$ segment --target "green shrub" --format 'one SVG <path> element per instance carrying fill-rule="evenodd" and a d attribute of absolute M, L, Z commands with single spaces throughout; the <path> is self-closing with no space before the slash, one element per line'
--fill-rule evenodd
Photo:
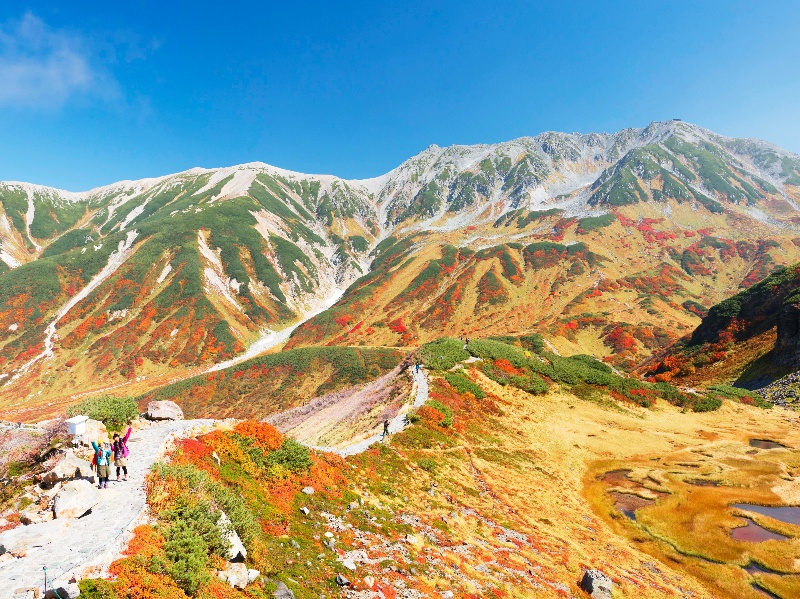
<path fill-rule="evenodd" d="M 443 404 L 437 400 L 429 400 L 426 404 L 435 409 L 443 414 L 443 419 L 440 423 L 440 425 L 447 428 L 452 426 L 453 420 L 453 413 L 451 409 Z"/>
<path fill-rule="evenodd" d="M 511 381 L 514 386 L 522 390 L 532 394 L 543 394 L 547 392 L 550 386 L 539 376 L 535 372 L 527 376 L 515 376 L 511 377 Z"/>
<path fill-rule="evenodd" d="M 421 458 L 418 463 L 419 467 L 426 471 L 431 473 L 435 473 L 438 467 L 438 463 L 434 459 L 430 458 Z"/>
<path fill-rule="evenodd" d="M 448 372 L 444 373 L 444 379 L 460 393 L 471 393 L 478 399 L 482 399 L 486 397 L 485 393 L 479 385 L 459 374 Z"/>
<path fill-rule="evenodd" d="M 695 402 L 691 409 L 695 412 L 705 412 L 714 411 L 720 408 L 722 404 L 721 400 L 717 398 L 709 396 L 705 396 Z"/>
<path fill-rule="evenodd" d="M 454 367 L 458 363 L 470 357 L 469 353 L 463 349 L 464 343 L 457 339 L 449 337 L 445 337 L 435 341 L 425 344 L 420 348 L 419 355 L 423 363 L 428 367 L 434 370 L 448 370 Z"/>
<path fill-rule="evenodd" d="M 86 578 L 79 581 L 78 585 L 80 592 L 81 599 L 117 599 L 118 595 L 114 589 L 112 582 L 98 578 Z"/>
<path fill-rule="evenodd" d="M 109 430 L 119 430 L 130 423 L 138 414 L 138 406 L 132 398 L 127 397 L 119 398 L 106 395 L 91 397 L 76 405 L 70 407 L 67 411 L 68 416 L 85 415 L 94 420 L 102 421 Z"/>
<path fill-rule="evenodd" d="M 169 561 L 166 571 L 186 593 L 193 596 L 204 586 L 211 582 L 211 576 L 209 569 L 209 547 L 201 535 L 187 522 L 183 520 L 178 520 L 166 531 L 164 548 L 166 556 Z"/>
<path fill-rule="evenodd" d="M 311 467 L 311 460 L 308 448 L 291 438 L 286 438 L 279 449 L 269 452 L 266 456 L 265 462 L 268 467 L 280 467 L 290 471 L 295 472 L 306 470 Z"/>
<path fill-rule="evenodd" d="M 501 342 L 484 339 L 471 340 L 467 346 L 467 351 L 474 356 L 490 360 L 504 359 L 508 360 L 512 365 L 519 368 L 528 365 L 529 361 L 521 349 Z"/>
<path fill-rule="evenodd" d="M 230 548 L 230 543 L 226 537 L 227 532 L 226 527 L 221 524 L 221 512 L 217 510 L 207 501 L 194 501 L 186 497 L 182 497 L 176 503 L 175 507 L 162 512 L 158 515 L 169 523 L 185 522 L 204 540 L 209 552 L 224 558 Z"/>

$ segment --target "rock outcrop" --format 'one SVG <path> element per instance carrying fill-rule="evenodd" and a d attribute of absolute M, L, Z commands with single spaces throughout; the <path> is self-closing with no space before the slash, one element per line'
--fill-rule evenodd
<path fill-rule="evenodd" d="M 585 572 L 581 582 L 581 588 L 594 599 L 612 599 L 612 590 L 613 582 L 604 573 L 598 570 L 589 570 Z"/>
<path fill-rule="evenodd" d="M 182 409 L 175 403 L 171 401 L 166 400 L 162 401 L 153 401 L 148 404 L 146 416 L 151 420 L 184 420 L 184 415 Z"/>
<path fill-rule="evenodd" d="M 94 485 L 83 479 L 71 481 L 65 484 L 56 496 L 53 507 L 53 512 L 56 519 L 77 518 L 85 514 L 100 502 L 99 490 Z"/>
<path fill-rule="evenodd" d="M 778 314 L 777 321 L 777 336 L 774 349 L 774 360 L 777 364 L 786 365 L 796 368 L 800 368 L 800 302 L 796 303 L 785 303 L 781 308 Z"/>
<path fill-rule="evenodd" d="M 51 486 L 60 481 L 83 478 L 94 480 L 91 463 L 78 457 L 70 450 L 56 463 L 56 465 L 42 476 L 42 483 L 46 486 Z"/>

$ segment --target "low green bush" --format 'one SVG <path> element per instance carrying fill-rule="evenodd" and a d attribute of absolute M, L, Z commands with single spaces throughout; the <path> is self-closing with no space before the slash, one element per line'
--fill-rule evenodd
<path fill-rule="evenodd" d="M 467 346 L 467 350 L 471 355 L 485 359 L 497 360 L 500 359 L 505 359 L 514 366 L 519 368 L 527 365 L 529 360 L 525 355 L 522 349 L 500 342 L 487 339 L 476 339 L 469 342 Z"/>
<path fill-rule="evenodd" d="M 486 397 L 485 393 L 479 385 L 459 374 L 448 372 L 444 373 L 444 379 L 460 393 L 471 393 L 478 399 L 482 399 Z"/>
<path fill-rule="evenodd" d="M 89 398 L 80 403 L 70 407 L 67 411 L 68 416 L 85 415 L 94 420 L 102 421 L 109 430 L 116 431 L 129 424 L 138 414 L 138 406 L 132 398 L 126 397 L 119 398 L 106 395 L 101 395 Z"/>
<path fill-rule="evenodd" d="M 453 422 L 453 413 L 451 409 L 443 404 L 437 400 L 429 400 L 426 404 L 433 408 L 442 413 L 444 417 L 440 424 L 442 426 L 446 428 L 452 426 Z"/>
<path fill-rule="evenodd" d="M 266 455 L 265 462 L 266 466 L 274 468 L 277 467 L 294 472 L 298 472 L 310 468 L 311 464 L 310 454 L 308 448 L 291 438 L 286 438 L 279 449 L 270 452 Z"/>
<path fill-rule="evenodd" d="M 432 342 L 425 344 L 420 348 L 419 353 L 420 358 L 427 367 L 434 370 L 448 370 L 454 367 L 458 363 L 470 357 L 470 354 L 464 350 L 464 343 L 457 339 L 449 337 L 444 337 Z"/>
<path fill-rule="evenodd" d="M 717 398 L 709 396 L 706 396 L 696 401 L 693 405 L 691 409 L 695 412 L 705 412 L 714 411 L 720 408 L 722 404 L 721 400 Z"/>

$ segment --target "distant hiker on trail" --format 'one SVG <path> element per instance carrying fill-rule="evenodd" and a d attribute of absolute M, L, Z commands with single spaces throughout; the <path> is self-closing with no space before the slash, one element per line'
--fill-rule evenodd
<path fill-rule="evenodd" d="M 122 470 L 124 474 L 122 480 L 127 481 L 128 472 L 127 467 L 127 458 L 129 454 L 127 443 L 132 431 L 131 427 L 129 427 L 126 434 L 122 439 L 118 433 L 113 434 L 113 440 L 112 448 L 114 460 L 114 464 L 116 467 L 116 473 L 117 481 L 120 481 L 120 471 Z"/>
<path fill-rule="evenodd" d="M 385 437 L 389 435 L 389 420 L 387 419 L 388 420 L 384 420 L 383 427 L 383 437 Z"/>
<path fill-rule="evenodd" d="M 107 488 L 108 480 L 110 472 L 110 459 L 112 454 L 111 445 L 107 441 L 102 444 L 102 448 L 97 442 L 93 441 L 91 443 L 95 453 L 94 454 L 93 462 L 97 467 L 97 472 L 99 484 L 98 488 L 102 489 Z"/>
<path fill-rule="evenodd" d="M 419 372 L 420 368 L 420 364 L 418 363 L 416 363 L 416 372 Z"/>

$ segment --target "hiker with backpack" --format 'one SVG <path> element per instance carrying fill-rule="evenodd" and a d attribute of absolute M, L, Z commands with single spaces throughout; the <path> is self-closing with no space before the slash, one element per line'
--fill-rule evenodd
<path fill-rule="evenodd" d="M 120 481 L 120 472 L 123 471 L 123 481 L 127 481 L 128 472 L 127 467 L 127 458 L 129 454 L 127 443 L 132 431 L 131 427 L 129 427 L 124 437 L 120 437 L 119 433 L 114 433 L 113 438 L 112 448 L 114 460 L 114 464 L 116 468 L 116 473 L 117 481 Z"/>
<path fill-rule="evenodd" d="M 94 450 L 94 455 L 92 464 L 96 465 L 99 484 L 98 488 L 103 489 L 107 488 L 108 480 L 110 472 L 110 461 L 112 453 L 110 443 L 104 441 L 101 447 L 97 442 L 93 441 L 91 443 Z"/>

